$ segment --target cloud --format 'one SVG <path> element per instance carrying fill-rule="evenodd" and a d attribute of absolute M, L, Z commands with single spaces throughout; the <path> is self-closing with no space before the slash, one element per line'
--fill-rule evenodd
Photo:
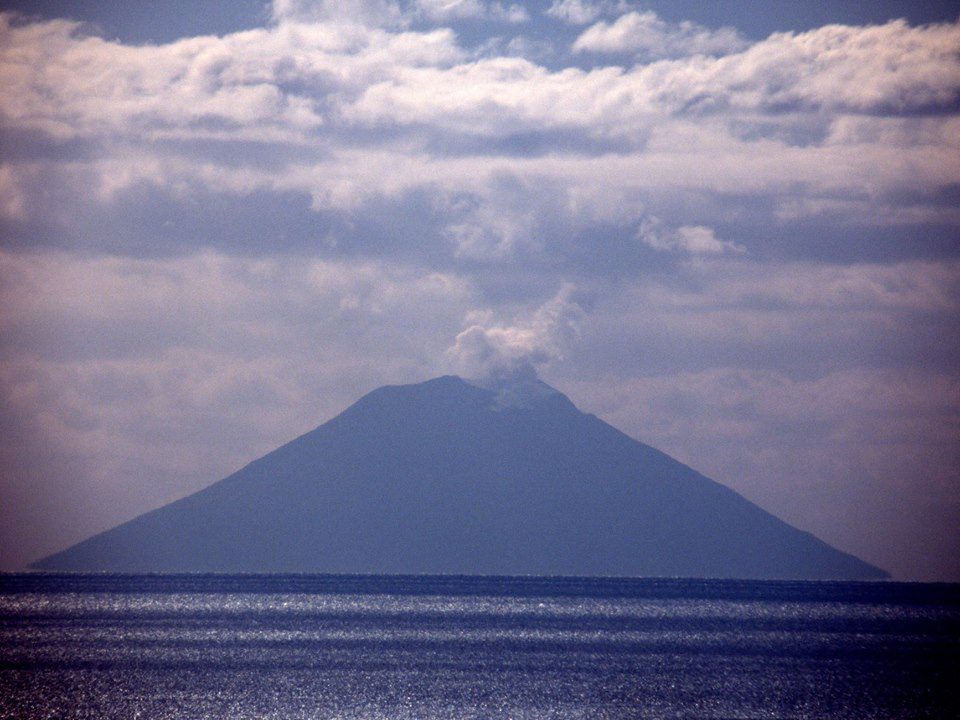
<path fill-rule="evenodd" d="M 329 104 L 330 94 L 350 93 L 393 72 L 396 67 L 442 66 L 463 57 L 450 30 L 439 29 L 423 33 L 393 32 L 354 25 L 295 24 L 225 36 L 192 38 L 161 46 L 132 47 L 80 35 L 81 25 L 60 21 L 22 26 L 12 25 L 10 14 L 0 14 L 0 22 L 8 41 L 0 63 L 0 88 L 21 101 L 0 106 L 5 125 L 43 132 L 57 139 L 97 136 L 134 138 L 139 142 L 166 137 L 298 142 L 330 123 L 337 109 Z M 70 69 L 79 63 L 90 73 L 72 74 Z"/>
<path fill-rule="evenodd" d="M 272 0 L 271 13 L 275 22 L 317 23 L 321 22 L 352 23 L 374 26 L 397 25 L 403 21 L 403 12 L 399 3 L 392 0 Z"/>
<path fill-rule="evenodd" d="M 472 313 L 468 320 L 469 326 L 457 335 L 454 343 L 445 353 L 446 363 L 451 372 L 468 378 L 482 380 L 517 373 L 561 359 L 569 346 L 578 338 L 580 325 L 586 313 L 573 298 L 575 287 L 566 284 L 557 294 L 530 314 L 518 317 L 510 324 L 496 323 L 490 313 Z"/>
<path fill-rule="evenodd" d="M 655 216 L 642 219 L 638 232 L 638 238 L 647 245 L 657 250 L 670 251 L 681 251 L 692 255 L 732 253 L 744 253 L 746 248 L 731 241 L 724 241 L 717 238 L 713 229 L 702 226 L 682 226 L 675 229 L 667 229 Z"/>
<path fill-rule="evenodd" d="M 609 15 L 625 11 L 628 7 L 627 3 L 622 0 L 554 0 L 550 7 L 546 10 L 546 14 L 572 25 L 583 25 L 593 21 L 603 15 Z"/>
<path fill-rule="evenodd" d="M 193 38 L 161 46 L 132 47 L 82 34 L 80 26 L 62 21 L 17 24 L 4 14 L 5 51 L 0 59 L 0 130 L 19 150 L 1 171 L 0 210 L 28 236 L 68 238 L 68 232 L 27 227 L 35 216 L 55 225 L 58 218 L 90 217 L 99 207 L 116 217 L 109 203 L 144 188 L 179 201 L 191 194 L 295 194 L 310 197 L 314 211 L 354 212 L 364 204 L 409 193 L 483 193 L 484 182 L 508 172 L 530 186 L 546 178 L 558 194 L 578 199 L 578 214 L 598 221 L 635 224 L 640 214 L 623 216 L 610 196 L 668 219 L 673 227 L 722 227 L 722 216 L 674 217 L 683 194 L 696 193 L 698 208 L 749 196 L 758 223 L 791 222 L 823 216 L 836 226 L 950 222 L 957 211 L 938 199 L 959 181 L 957 120 L 951 110 L 960 90 L 960 63 L 952 50 L 960 40 L 956 23 L 914 29 L 899 21 L 868 28 L 828 27 L 800 34 L 778 34 L 725 57 L 686 57 L 623 69 L 617 66 L 553 70 L 520 57 L 473 57 L 447 28 L 416 31 L 315 21 L 293 22 L 221 37 Z M 507 207 L 487 209 L 484 227 L 452 217 L 439 217 L 431 237 L 461 237 L 449 245 L 464 258 L 468 247 L 512 246 L 497 220 Z M 45 208 L 37 180 L 63 194 Z M 87 154 L 58 158 L 72 142 Z"/>
<path fill-rule="evenodd" d="M 108 134 L 142 141 L 160 136 L 322 143 L 334 131 L 345 132 L 337 140 L 356 143 L 365 136 L 350 135 L 352 126 L 395 124 L 424 128 L 433 127 L 486 137 L 560 127 L 576 128 L 590 135 L 628 135 L 630 129 L 659 126 L 675 117 L 711 115 L 741 124 L 764 112 L 772 126 L 795 121 L 785 110 L 837 111 L 867 114 L 912 115 L 951 110 L 960 90 L 960 62 L 953 51 L 960 37 L 957 24 L 911 28 L 901 21 L 865 28 L 832 26 L 797 35 L 780 33 L 724 58 L 682 58 L 627 70 L 607 66 L 588 72 L 571 69 L 552 71 L 520 58 L 495 57 L 471 61 L 449 29 L 416 32 L 323 23 L 298 23 L 225 36 L 188 39 L 161 46 L 131 47 L 80 34 L 80 26 L 63 21 L 16 25 L 4 14 L 5 52 L 0 62 L 3 97 L 18 99 L 1 105 L 5 124 L 62 138 Z M 79 64 L 89 72 L 71 72 Z"/>
<path fill-rule="evenodd" d="M 863 27 L 828 26 L 802 34 L 779 33 L 751 47 L 735 62 L 720 60 L 717 67 L 726 71 L 736 69 L 760 99 L 759 106 L 784 110 L 801 105 L 864 114 L 923 114 L 954 109 L 960 86 L 960 64 L 954 51 L 960 36 L 960 23 L 934 25 L 912 28 L 902 19 L 884 25 Z"/>
<path fill-rule="evenodd" d="M 485 2 L 481 0 L 417 0 L 414 4 L 414 12 L 428 20 L 440 22 L 447 22 L 465 19 L 484 20 L 513 24 L 523 23 L 529 20 L 529 16 L 527 12 L 521 5 L 498 2 Z"/>
<path fill-rule="evenodd" d="M 623 15 L 612 23 L 600 21 L 583 32 L 573 44 L 573 51 L 578 52 L 633 54 L 647 59 L 701 55 L 725 55 L 741 51 L 748 45 L 747 41 L 733 28 L 728 27 L 712 30 L 688 21 L 670 23 L 660 19 L 653 11 L 639 12 L 634 11 Z M 576 15 L 571 8 L 567 15 Z"/>
<path fill-rule="evenodd" d="M 272 0 L 272 16 L 275 22 L 358 24 L 373 27 L 398 27 L 407 26 L 415 21 L 440 22 L 455 22 L 465 20 L 482 20 L 501 23 L 514 24 L 526 22 L 530 17 L 522 5 L 491 0 L 413 0 L 403 3 L 392 0 L 350 0 L 346 2 L 326 0 Z"/>
<path fill-rule="evenodd" d="M 960 269 L 955 262 L 911 262 L 899 264 L 845 264 L 763 261 L 749 255 L 703 256 L 669 272 L 621 281 L 616 289 L 600 288 L 588 322 L 583 327 L 583 341 L 571 350 L 568 361 L 573 367 L 587 365 L 613 386 L 631 377 L 704 371 L 716 367 L 735 367 L 752 371 L 772 371 L 800 379 L 850 368 L 886 368 L 900 372 L 917 371 L 953 374 L 952 361 L 960 351 L 960 339 L 942 334 L 960 311 Z"/>

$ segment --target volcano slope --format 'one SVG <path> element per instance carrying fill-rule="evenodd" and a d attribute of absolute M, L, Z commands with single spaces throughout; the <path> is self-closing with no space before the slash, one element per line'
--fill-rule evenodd
<path fill-rule="evenodd" d="M 482 387 L 450 375 L 414 385 L 383 387 L 368 394 L 338 416 L 205 489 L 136 518 L 33 564 L 41 570 L 148 572 L 282 572 L 705 577 L 819 579 L 878 579 L 887 573 L 781 521 L 729 489 L 575 407 L 565 396 L 539 381 Z"/>

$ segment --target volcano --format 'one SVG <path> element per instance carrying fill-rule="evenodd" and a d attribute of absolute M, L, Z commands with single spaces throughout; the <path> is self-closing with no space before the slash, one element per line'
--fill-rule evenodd
<path fill-rule="evenodd" d="M 888 574 L 780 520 L 730 490 L 655 449 L 633 439 L 594 416 L 579 411 L 564 395 L 536 379 L 480 385 L 449 375 L 415 385 L 389 386 L 373 391 L 333 419 L 201 491 L 142 515 L 33 564 L 34 569 L 65 571 L 166 572 L 280 572 L 699 577 L 821 579 L 878 579 Z"/>

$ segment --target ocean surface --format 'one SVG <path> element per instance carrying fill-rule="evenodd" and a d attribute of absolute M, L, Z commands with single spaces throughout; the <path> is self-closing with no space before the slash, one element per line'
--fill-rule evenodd
<path fill-rule="evenodd" d="M 926 584 L 528 578 L 278 575 L 197 575 L 163 576 L 0 574 L 0 718 L 816 718 L 956 718 L 960 703 L 960 586 Z"/>

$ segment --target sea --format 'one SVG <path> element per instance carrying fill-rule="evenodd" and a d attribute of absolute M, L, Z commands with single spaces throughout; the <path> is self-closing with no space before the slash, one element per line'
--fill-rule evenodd
<path fill-rule="evenodd" d="M 0 575 L 0 718 L 63 720 L 67 718 L 354 718 L 358 719 L 511 718 L 958 718 L 960 707 L 960 585 L 881 582 L 788 582 L 670 579 L 285 575 L 138 575 L 29 573 Z"/>

